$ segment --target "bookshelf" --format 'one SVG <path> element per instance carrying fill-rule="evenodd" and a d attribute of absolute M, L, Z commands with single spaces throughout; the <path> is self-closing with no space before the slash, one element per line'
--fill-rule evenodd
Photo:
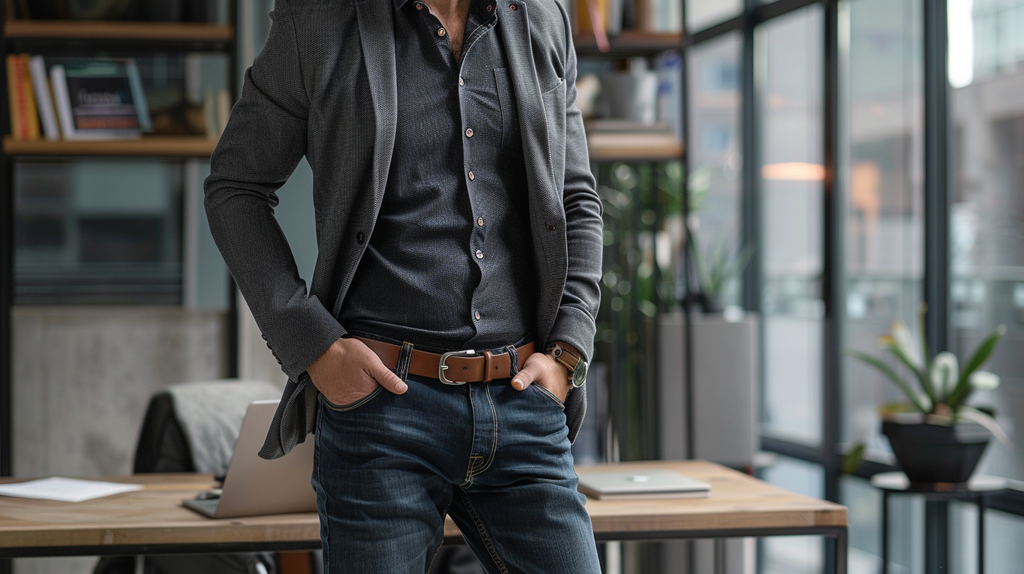
<path fill-rule="evenodd" d="M 142 22 L 108 22 L 43 20 L 39 21 L 15 20 L 5 22 L 3 29 L 8 51 L 29 51 L 62 52 L 74 49 L 98 50 L 107 48 L 117 50 L 228 51 L 235 38 L 234 26 L 225 24 Z"/>
<path fill-rule="evenodd" d="M 3 140 L 3 152 L 6 156 L 17 157 L 66 156 L 97 157 L 106 156 L 184 158 L 197 157 L 210 157 L 218 141 L 202 136 L 145 136 L 139 139 L 127 140 L 73 141 L 62 140 L 56 141 L 39 140 L 29 141 L 18 141 L 6 135 Z"/>
<path fill-rule="evenodd" d="M 194 23 L 64 21 L 58 20 L 46 21 L 16 20 L 4 23 L 4 37 L 11 41 L 17 41 L 25 39 L 49 39 L 62 41 L 80 39 L 109 40 L 169 41 L 192 42 L 231 42 L 234 38 L 234 30 L 232 25 Z"/>
<path fill-rule="evenodd" d="M 667 142 L 663 137 L 637 133 L 596 133 L 587 138 L 591 162 L 609 162 L 622 161 L 627 162 L 664 161 L 681 160 L 685 151 L 684 146 L 677 142 Z M 682 33 L 659 33 L 634 30 L 625 30 L 618 35 L 609 37 L 609 50 L 605 52 L 599 51 L 594 35 L 574 35 L 574 45 L 579 58 L 611 60 L 638 57 L 653 58 L 664 51 L 682 49 L 684 37 Z"/>
<path fill-rule="evenodd" d="M 19 162 L 32 162 L 51 158 L 60 161 L 94 157 L 113 158 L 161 158 L 176 162 L 184 162 L 192 158 L 209 158 L 218 142 L 205 136 L 144 136 L 140 139 L 85 141 L 15 141 L 10 135 L 6 74 L 0 74 L 0 129 L 4 135 L 0 155 L 0 476 L 10 475 L 12 468 L 12 380 L 13 348 L 12 309 L 15 301 L 16 191 L 14 187 L 14 173 Z M 54 58 L 132 55 L 158 53 L 215 53 L 225 55 L 230 79 L 227 85 L 232 101 L 237 93 L 237 0 L 228 0 L 229 24 L 156 22 L 25 20 L 10 20 L 0 11 L 0 28 L 4 32 L 0 47 L 0 62 L 10 53 L 32 53 Z M 235 374 L 235 359 L 237 312 L 236 301 L 230 299 L 228 340 L 230 374 Z M 9 571 L 9 565 L 0 560 L 0 572 Z"/>
<path fill-rule="evenodd" d="M 588 138 L 588 145 L 591 162 L 636 161 L 669 161 L 682 159 L 685 147 L 680 143 L 665 144 L 648 142 L 641 136 L 634 134 L 601 134 L 600 137 L 594 137 Z"/>
<path fill-rule="evenodd" d="M 614 57 L 651 56 L 667 50 L 677 49 L 682 46 L 683 38 L 682 34 L 676 33 L 656 33 L 627 30 L 616 36 L 609 37 L 610 48 L 608 52 L 603 52 L 598 49 L 595 38 L 591 35 L 577 35 L 574 39 L 574 44 L 579 58 L 607 58 Z"/>

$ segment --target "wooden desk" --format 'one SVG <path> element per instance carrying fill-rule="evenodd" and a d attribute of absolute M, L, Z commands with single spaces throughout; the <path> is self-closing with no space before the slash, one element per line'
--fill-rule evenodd
<path fill-rule="evenodd" d="M 104 479 L 145 485 L 143 490 L 75 504 L 0 497 L 0 558 L 32 556 L 202 553 L 315 549 L 320 547 L 318 518 L 314 513 L 212 520 L 180 506 L 180 501 L 214 485 L 210 475 L 178 475 L 138 475 Z M 685 538 L 719 538 L 794 535 L 816 535 L 836 538 L 836 574 L 846 573 L 847 537 L 847 510 L 843 506 L 798 495 L 718 465 L 701 461 L 624 463 L 615 468 L 637 470 L 668 467 L 713 485 L 707 499 L 604 501 L 589 499 L 587 505 L 598 541 Z M 449 519 L 445 532 L 447 542 L 456 543 L 462 539 Z M 605 467 L 579 467 L 579 474 Z"/>

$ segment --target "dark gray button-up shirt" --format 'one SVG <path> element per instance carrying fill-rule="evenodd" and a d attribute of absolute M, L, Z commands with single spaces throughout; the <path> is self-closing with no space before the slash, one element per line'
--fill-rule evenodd
<path fill-rule="evenodd" d="M 492 349 L 519 343 L 531 336 L 536 295 L 522 146 L 495 0 L 475 0 L 469 12 L 460 60 L 456 62 L 446 30 L 425 4 L 414 0 L 394 0 L 398 106 L 396 142 L 384 198 L 376 224 L 338 319 L 349 332 L 398 342 L 408 341 L 423 349 L 441 351 L 467 348 Z"/>

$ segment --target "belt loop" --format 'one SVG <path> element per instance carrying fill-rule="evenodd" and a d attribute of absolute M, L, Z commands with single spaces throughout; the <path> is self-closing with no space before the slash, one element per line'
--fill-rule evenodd
<path fill-rule="evenodd" d="M 513 377 L 519 373 L 519 355 L 518 351 L 514 345 L 509 345 L 505 347 L 505 348 L 509 356 L 510 362 L 510 372 L 509 376 Z"/>
<path fill-rule="evenodd" d="M 482 382 L 487 383 L 493 380 L 492 365 L 493 354 L 488 351 L 483 351 L 484 361 L 484 374 Z"/>
<path fill-rule="evenodd" d="M 393 371 L 403 382 L 406 381 L 414 347 L 413 343 L 403 342 L 400 352 L 396 367 Z"/>

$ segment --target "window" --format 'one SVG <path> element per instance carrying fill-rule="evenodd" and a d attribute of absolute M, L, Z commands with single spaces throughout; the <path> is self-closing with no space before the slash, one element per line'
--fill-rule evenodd
<path fill-rule="evenodd" d="M 756 44 L 757 69 L 763 80 L 763 90 L 758 99 L 758 111 L 762 116 L 760 191 L 762 233 L 758 248 L 763 270 L 762 301 L 762 334 L 764 361 L 764 399 L 763 426 L 765 434 L 816 446 L 822 439 L 821 386 L 824 323 L 821 284 L 823 265 L 822 218 L 824 213 L 823 192 L 822 101 L 822 11 L 816 5 L 767 22 L 760 28 Z"/>
<path fill-rule="evenodd" d="M 743 0 L 686 0 L 686 7 L 687 29 L 691 31 L 698 31 L 739 15 L 743 9 Z"/>
<path fill-rule="evenodd" d="M 891 322 L 900 319 L 914 327 L 923 289 L 924 232 L 923 195 L 923 45 L 921 0 L 854 0 L 849 3 L 849 42 L 842 90 L 848 102 L 845 132 L 849 142 L 844 160 L 845 264 L 844 347 L 874 353 L 877 337 L 889 331 Z M 843 358 L 844 443 L 866 442 L 873 457 L 890 453 L 887 440 L 881 436 L 876 406 L 902 398 L 892 382 L 854 358 Z"/>

